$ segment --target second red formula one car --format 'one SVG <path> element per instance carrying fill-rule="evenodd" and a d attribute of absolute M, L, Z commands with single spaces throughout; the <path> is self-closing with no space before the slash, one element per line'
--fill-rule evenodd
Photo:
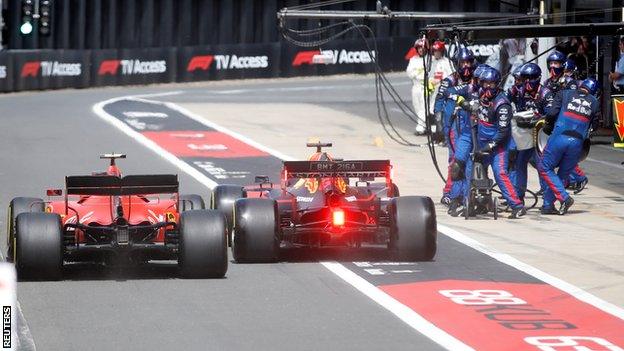
<path fill-rule="evenodd" d="M 14 261 L 20 278 L 33 279 L 61 279 L 63 263 L 86 261 L 91 262 L 119 263 L 142 262 L 153 260 L 177 260 L 182 275 L 189 277 L 223 277 L 227 270 L 227 249 L 226 220 L 220 212 L 204 209 L 204 203 L 200 195 L 178 195 L 178 177 L 170 174 L 122 176 L 114 161 L 119 158 L 126 158 L 121 153 L 100 156 L 111 161 L 108 171 L 91 175 L 66 177 L 66 188 L 63 200 L 45 201 L 39 198 L 21 197 L 12 199 L 8 212 L 8 259 Z M 63 192 L 59 189 L 50 189 L 47 196 L 62 196 Z"/>
<path fill-rule="evenodd" d="M 344 246 L 357 248 L 364 244 L 377 244 L 386 245 L 396 258 L 403 260 L 432 260 L 436 252 L 437 225 L 434 204 L 428 196 L 399 196 L 399 189 L 392 181 L 391 172 L 392 166 L 388 160 L 338 160 L 322 150 L 323 147 L 331 147 L 332 143 L 315 143 L 306 145 L 317 149 L 308 161 L 287 161 L 283 163 L 281 184 L 272 184 L 266 176 L 256 176 L 256 184 L 244 187 L 232 185 L 219 185 L 213 191 L 211 206 L 222 211 L 227 218 L 233 239 L 231 243 L 234 257 L 237 262 L 269 262 L 278 259 L 279 247 L 307 247 Z"/>

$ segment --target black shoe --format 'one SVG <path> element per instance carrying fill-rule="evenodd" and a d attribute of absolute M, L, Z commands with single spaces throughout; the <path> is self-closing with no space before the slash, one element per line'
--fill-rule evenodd
<path fill-rule="evenodd" d="M 577 183 L 574 189 L 574 194 L 577 194 L 584 190 L 584 189 L 588 183 L 588 179 L 587 178 L 582 181 Z"/>
<path fill-rule="evenodd" d="M 511 215 L 508 217 L 511 219 L 517 219 L 521 218 L 525 216 L 527 212 L 526 208 L 523 206 L 524 207 L 520 207 L 513 209 Z"/>
<path fill-rule="evenodd" d="M 499 206 L 504 208 L 508 206 L 508 202 L 504 199 L 503 198 L 499 198 Z"/>
<path fill-rule="evenodd" d="M 541 207 L 540 209 L 540 213 L 543 215 L 558 215 L 559 213 L 557 210 L 551 207 L 545 208 L 547 207 Z"/>
<path fill-rule="evenodd" d="M 463 201 L 457 199 L 452 201 L 449 207 L 448 214 L 454 217 L 462 216 L 464 214 L 465 208 Z"/>
<path fill-rule="evenodd" d="M 559 214 L 562 215 L 566 214 L 571 206 L 574 204 L 574 201 L 572 197 L 568 197 L 561 205 L 558 211 Z"/>

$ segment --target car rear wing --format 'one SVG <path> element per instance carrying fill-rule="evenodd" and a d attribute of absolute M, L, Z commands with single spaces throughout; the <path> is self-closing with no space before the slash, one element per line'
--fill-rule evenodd
<path fill-rule="evenodd" d="M 108 175 L 66 176 L 66 191 L 67 195 L 102 195 L 107 196 L 163 194 L 177 193 L 179 188 L 179 184 L 177 175 L 165 174 L 159 175 L 129 175 L 122 178 L 116 176 Z"/>
<path fill-rule="evenodd" d="M 284 178 L 295 178 L 338 177 L 352 178 L 356 177 L 361 178 L 378 178 L 382 177 L 390 179 L 391 175 L 391 171 L 392 167 L 389 160 L 342 160 L 338 161 L 284 161 L 283 166 Z"/>

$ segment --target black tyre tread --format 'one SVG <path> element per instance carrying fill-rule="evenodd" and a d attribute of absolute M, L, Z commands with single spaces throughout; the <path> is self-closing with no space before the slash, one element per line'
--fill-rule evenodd
<path fill-rule="evenodd" d="M 259 198 L 237 199 L 234 208 L 234 238 L 232 246 L 233 255 L 236 262 L 257 263 L 265 263 L 274 262 L 278 259 L 279 243 L 277 234 L 278 228 L 278 216 L 277 205 L 275 201 L 271 199 Z"/>
<path fill-rule="evenodd" d="M 394 250 L 398 259 L 405 260 L 421 260 L 428 261 L 432 260 L 435 256 L 437 248 L 437 224 L 435 208 L 434 204 L 431 198 L 423 196 L 406 196 L 393 199 L 390 207 L 391 221 L 391 231 L 390 248 Z"/>
<path fill-rule="evenodd" d="M 218 210 L 225 216 L 228 230 L 228 246 L 231 246 L 231 236 L 233 227 L 234 217 L 233 219 L 234 204 L 237 199 L 244 197 L 244 190 L 242 186 L 238 185 L 234 185 L 222 184 L 215 187 L 212 192 L 211 199 L 210 208 Z"/>
<path fill-rule="evenodd" d="M 7 257 L 9 261 L 12 261 L 13 255 L 13 237 L 15 229 L 15 222 L 18 215 L 22 213 L 31 212 L 44 212 L 44 208 L 45 206 L 41 198 L 27 197 L 16 197 L 11 200 L 7 212 Z"/>
<path fill-rule="evenodd" d="M 60 215 L 52 213 L 41 213 L 31 212 L 19 214 L 16 219 L 16 251 L 17 255 L 15 259 L 16 268 L 20 279 L 45 280 L 58 280 L 62 278 L 63 253 L 63 242 Z"/>
<path fill-rule="evenodd" d="M 227 242 L 225 220 L 222 214 L 217 211 L 211 210 L 189 210 L 181 213 L 179 229 L 180 235 L 180 241 L 178 262 L 181 275 L 188 278 L 220 278 L 224 277 L 227 271 L 228 265 Z"/>

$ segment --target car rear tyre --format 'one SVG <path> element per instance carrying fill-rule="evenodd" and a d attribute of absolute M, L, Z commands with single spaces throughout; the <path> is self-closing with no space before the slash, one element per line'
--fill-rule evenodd
<path fill-rule="evenodd" d="M 36 213 L 22 213 L 17 216 L 15 226 L 16 250 L 15 263 L 19 278 L 22 280 L 58 280 L 62 278 L 63 253 L 63 240 L 60 215 L 51 213 Z"/>
<path fill-rule="evenodd" d="M 187 278 L 221 278 L 225 276 L 228 266 L 228 261 L 226 241 L 225 220 L 219 212 L 210 210 L 192 210 L 181 213 L 179 225 L 179 252 L 178 263 L 181 275 Z"/>
<path fill-rule="evenodd" d="M 218 210 L 225 216 L 227 224 L 228 234 L 228 246 L 231 246 L 231 242 L 233 225 L 233 210 L 235 201 L 244 197 L 243 187 L 236 185 L 217 185 L 213 190 L 211 200 L 211 208 Z"/>
<path fill-rule="evenodd" d="M 248 199 L 240 199 L 235 202 L 234 209 L 234 238 L 232 248 L 234 259 L 238 262 L 256 263 L 267 262 L 274 262 L 278 259 L 279 243 L 277 232 L 278 230 L 278 214 L 276 202 L 270 199 L 256 198 L 250 198 Z"/>
<path fill-rule="evenodd" d="M 389 208 L 391 231 L 389 247 L 399 260 L 413 261 L 420 260 L 428 261 L 433 259 L 436 253 L 437 245 L 437 229 L 436 216 L 434 204 L 431 198 L 422 196 L 406 196 L 393 199 Z"/>
<path fill-rule="evenodd" d="M 15 237 L 14 238 L 16 218 L 19 214 L 31 212 L 44 212 L 44 204 L 42 199 L 29 197 L 15 197 L 10 203 L 8 208 L 7 219 L 7 260 L 13 262 Z"/>
<path fill-rule="evenodd" d="M 180 207 L 180 212 L 192 210 L 201 210 L 205 209 L 205 204 L 203 199 L 200 195 L 194 194 L 185 194 L 179 196 Z"/>

